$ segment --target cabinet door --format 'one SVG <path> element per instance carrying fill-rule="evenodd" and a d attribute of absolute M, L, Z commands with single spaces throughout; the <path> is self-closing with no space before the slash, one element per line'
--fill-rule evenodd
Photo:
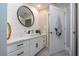
<path fill-rule="evenodd" d="M 26 56 L 29 56 L 30 54 L 30 48 L 29 50 L 30 46 L 29 43 L 30 45 L 29 40 L 27 40 L 26 43 L 25 47 L 26 49 Z"/>
<path fill-rule="evenodd" d="M 43 47 L 43 38 L 41 37 L 36 38 L 38 39 L 38 46 L 39 44 L 38 49 L 38 53 Z"/>
<path fill-rule="evenodd" d="M 39 52 L 43 47 L 44 49 L 44 42 L 45 38 L 44 38 L 41 36 L 42 37 L 38 37 L 30 40 L 30 55 L 34 55 Z"/>
<path fill-rule="evenodd" d="M 18 50 L 17 51 L 17 56 L 26 56 L 26 48 L 24 48 L 26 47 L 22 48 Z"/>
<path fill-rule="evenodd" d="M 45 47 L 46 47 L 46 36 L 42 36 L 37 38 L 39 42 L 38 45 L 39 43 L 38 51 L 39 51 Z"/>
<path fill-rule="evenodd" d="M 36 37 L 35 39 L 31 39 L 30 42 L 30 54 L 31 56 L 35 55 L 38 51 L 38 39 Z"/>
<path fill-rule="evenodd" d="M 45 35 L 46 36 L 42 36 L 43 40 L 43 46 L 46 47 L 47 41 L 47 36 Z"/>
<path fill-rule="evenodd" d="M 8 56 L 26 56 L 26 50 L 25 49 L 27 48 L 22 48 L 20 49 L 15 51 L 8 54 Z"/>

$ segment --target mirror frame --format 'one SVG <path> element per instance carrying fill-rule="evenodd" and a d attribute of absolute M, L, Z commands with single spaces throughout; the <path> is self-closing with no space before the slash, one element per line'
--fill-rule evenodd
<path fill-rule="evenodd" d="M 8 41 L 10 39 L 12 31 L 10 23 L 7 22 L 7 24 L 9 27 L 9 33 L 7 39 Z"/>
<path fill-rule="evenodd" d="M 17 17 L 20 23 L 25 27 L 30 27 L 34 24 L 35 18 L 34 20 L 34 15 L 32 11 L 29 7 L 25 6 L 20 6 L 17 11 Z M 33 17 L 33 24 L 32 22 L 31 26 L 25 26 L 21 21 L 18 16 L 20 16 L 18 14 L 19 8 L 22 8 L 20 7 L 24 7 L 28 9 L 29 9 L 29 10 L 31 13 Z"/>

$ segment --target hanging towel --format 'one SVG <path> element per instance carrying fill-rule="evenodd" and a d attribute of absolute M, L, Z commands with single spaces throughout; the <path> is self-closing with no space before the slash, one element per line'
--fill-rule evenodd
<path fill-rule="evenodd" d="M 58 22 L 58 26 L 57 29 L 58 27 L 58 32 L 61 33 L 62 33 L 62 25 L 60 16 L 58 16 L 58 20 L 57 24 Z"/>

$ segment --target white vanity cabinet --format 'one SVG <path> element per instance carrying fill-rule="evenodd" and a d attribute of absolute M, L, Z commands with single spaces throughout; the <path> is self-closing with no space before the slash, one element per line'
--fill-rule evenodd
<path fill-rule="evenodd" d="M 46 35 L 41 36 L 35 37 L 34 37 L 30 39 L 28 39 L 21 41 L 10 44 L 8 44 L 7 51 L 7 55 L 10 56 L 34 56 L 35 55 L 46 46 Z"/>

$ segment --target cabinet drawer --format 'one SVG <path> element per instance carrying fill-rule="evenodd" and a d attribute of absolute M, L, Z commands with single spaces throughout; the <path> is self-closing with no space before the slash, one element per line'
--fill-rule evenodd
<path fill-rule="evenodd" d="M 14 52 L 7 54 L 7 56 L 17 56 L 17 51 L 14 51 Z"/>
<path fill-rule="evenodd" d="M 22 49 L 17 50 L 17 56 L 26 56 L 26 48 L 22 48 Z"/>
<path fill-rule="evenodd" d="M 7 46 L 7 53 L 9 53 L 19 49 L 24 47 L 25 46 L 25 42 L 24 41 L 20 41 L 20 42 L 15 43 Z"/>
<path fill-rule="evenodd" d="M 8 54 L 8 56 L 26 56 L 26 52 L 25 48 L 21 48 L 21 49 L 15 51 Z"/>

